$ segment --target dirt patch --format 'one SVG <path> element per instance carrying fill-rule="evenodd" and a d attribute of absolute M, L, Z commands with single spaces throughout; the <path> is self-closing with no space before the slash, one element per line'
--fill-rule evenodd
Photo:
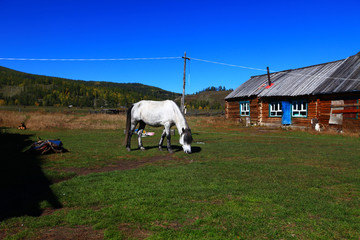
<path fill-rule="evenodd" d="M 67 172 L 72 172 L 76 174 L 81 176 L 86 175 L 93 173 L 97 173 L 115 171 L 128 170 L 133 169 L 149 164 L 156 162 L 165 161 L 171 161 L 176 159 L 175 157 L 169 154 L 169 155 L 151 157 L 139 160 L 120 160 L 103 167 L 91 168 L 68 168 L 62 169 L 62 171 Z M 66 179 L 62 179 L 65 180 L 70 179 L 68 178 Z M 58 182 L 60 181 L 56 181 L 54 182 Z"/>
<path fill-rule="evenodd" d="M 123 223 L 119 225 L 119 229 L 126 237 L 132 239 L 145 239 L 153 234 L 152 233 L 152 232 L 148 230 L 143 229 L 139 226 L 135 226 L 135 227 L 132 225 L 127 223 Z"/>
<path fill-rule="evenodd" d="M 62 226 L 58 226 L 60 227 L 49 228 L 43 229 L 42 230 L 38 232 L 36 237 L 31 239 L 38 240 L 42 239 L 53 240 L 73 239 L 82 240 L 98 240 L 103 239 L 104 234 L 102 230 L 95 230 L 88 226 L 77 226 L 74 228 Z"/>
<path fill-rule="evenodd" d="M 103 239 L 104 234 L 103 230 L 95 230 L 89 226 L 75 226 L 74 228 L 67 226 L 57 226 L 55 227 L 49 227 L 43 228 L 37 231 L 35 235 L 28 236 L 24 239 L 35 240 L 44 240 L 42 239 L 51 240 L 71 240 L 75 239 L 80 240 L 99 240 Z M 6 237 L 11 237 L 11 235 L 18 233 L 27 228 L 22 225 L 14 226 L 11 230 L 7 231 L 6 230 L 0 231 L 0 239 L 4 239 Z"/>

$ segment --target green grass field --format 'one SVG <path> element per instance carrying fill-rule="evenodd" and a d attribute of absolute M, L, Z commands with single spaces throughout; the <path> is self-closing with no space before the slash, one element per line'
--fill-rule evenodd
<path fill-rule="evenodd" d="M 158 151 L 157 146 L 161 129 L 146 129 L 155 132 L 155 136 L 142 139 L 147 151 L 137 150 L 137 138 L 132 139 L 132 151 L 128 153 L 123 145 L 123 129 L 113 130 L 52 129 L 44 131 L 23 131 L 12 129 L 2 129 L 1 139 L 2 149 L 1 187 L 3 191 L 1 203 L 7 213 L 0 224 L 0 239 L 59 239 L 352 239 L 360 239 L 360 139 L 356 137 L 323 134 L 319 135 L 307 132 L 275 130 L 263 128 L 241 128 L 234 123 L 222 125 L 224 119 L 208 118 L 192 118 L 188 120 L 194 136 L 193 154 L 185 155 L 178 144 L 178 135 L 173 136 L 172 144 L 177 151 L 173 154 Z M 69 152 L 42 156 L 35 156 L 23 153 L 38 136 L 44 139 L 60 138 Z"/>

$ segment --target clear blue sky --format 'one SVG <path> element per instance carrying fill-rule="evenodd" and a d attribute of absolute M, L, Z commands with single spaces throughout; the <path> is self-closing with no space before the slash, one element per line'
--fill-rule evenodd
<path fill-rule="evenodd" d="M 64 0 L 28 1 L 0 0 L 0 58 L 30 58 L 69 59 L 181 57 L 186 50 L 188 57 L 262 69 L 269 66 L 271 70 L 276 71 L 307 66 L 346 58 L 360 51 L 360 0 L 324 1 L 228 1 L 224 0 L 190 1 L 171 0 L 161 1 L 119 1 Z M 163 60 L 111 61 L 20 61 L 0 60 L 0 66 L 30 73 L 74 79 L 119 82 L 137 82 L 176 92 L 182 92 L 183 60 L 179 59 Z M 191 60 L 188 64 L 186 93 L 193 93 L 210 86 L 226 86 L 226 88 L 235 88 L 252 76 L 266 72 Z"/>

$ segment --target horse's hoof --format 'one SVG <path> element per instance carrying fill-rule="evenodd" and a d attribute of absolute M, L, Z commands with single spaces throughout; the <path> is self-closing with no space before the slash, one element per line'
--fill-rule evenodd
<path fill-rule="evenodd" d="M 175 152 L 171 149 L 168 149 L 168 152 L 172 154 Z"/>
<path fill-rule="evenodd" d="M 130 151 L 132 150 L 128 147 L 126 148 L 129 153 Z"/>
<path fill-rule="evenodd" d="M 160 151 L 164 150 L 160 147 L 158 148 L 159 150 Z"/>
<path fill-rule="evenodd" d="M 145 151 L 146 149 L 144 147 L 140 147 L 140 150 Z"/>

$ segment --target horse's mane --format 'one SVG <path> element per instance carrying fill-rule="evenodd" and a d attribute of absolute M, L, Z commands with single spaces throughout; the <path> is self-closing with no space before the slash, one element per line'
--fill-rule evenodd
<path fill-rule="evenodd" d="M 185 128 L 187 129 L 184 129 L 184 142 L 189 143 L 187 144 L 191 144 L 193 140 L 192 136 L 191 131 L 189 128 Z"/>

